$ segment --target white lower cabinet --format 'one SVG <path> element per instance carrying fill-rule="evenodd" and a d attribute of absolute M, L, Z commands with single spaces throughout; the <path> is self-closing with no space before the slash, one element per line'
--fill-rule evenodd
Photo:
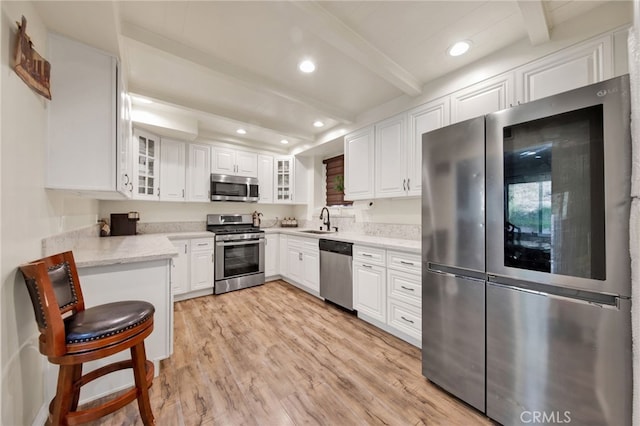
<path fill-rule="evenodd" d="M 315 295 L 319 295 L 319 253 L 318 240 L 314 238 L 307 238 L 288 236 L 286 253 L 287 269 L 286 274 L 281 273 L 292 281 L 292 283 L 302 287 L 306 290 Z"/>
<path fill-rule="evenodd" d="M 280 239 L 278 234 L 267 234 L 265 237 L 265 277 L 272 277 L 278 275 L 279 267 L 279 251 L 280 253 L 279 245 Z"/>
<path fill-rule="evenodd" d="M 413 305 L 390 298 L 388 300 L 388 325 L 418 340 L 414 344 L 418 343 L 421 339 L 422 325 L 422 319 L 421 307 L 417 307 Z"/>
<path fill-rule="evenodd" d="M 367 263 L 354 259 L 353 264 L 354 307 L 358 312 L 381 322 L 386 322 L 386 284 L 385 268 Z"/>
<path fill-rule="evenodd" d="M 178 256 L 171 259 L 171 273 L 170 278 L 172 294 L 178 294 L 186 292 L 189 287 L 189 253 L 190 241 L 185 239 L 186 240 L 172 240 L 172 243 L 178 251 Z"/>
<path fill-rule="evenodd" d="M 171 286 L 173 295 L 175 300 L 181 300 L 213 293 L 214 281 L 214 238 L 195 238 L 188 240 L 173 240 L 172 242 L 179 252 L 178 256 L 172 259 L 171 278 Z"/>
<path fill-rule="evenodd" d="M 360 318 L 416 346 L 421 347 L 422 310 L 421 299 L 421 255 L 354 244 L 353 249 L 353 272 L 354 306 Z"/>
<path fill-rule="evenodd" d="M 279 254 L 278 258 L 279 270 L 279 274 L 283 277 L 289 277 L 288 262 L 288 236 L 285 234 L 279 234 L 279 245 L 278 250 Z"/>
<path fill-rule="evenodd" d="M 421 346 L 422 332 L 422 291 L 421 268 L 421 256 L 417 254 L 388 250 L 386 259 L 387 271 L 387 309 L 388 313 L 387 324 L 394 329 L 404 334 L 397 334 L 402 338 L 417 346 Z"/>
<path fill-rule="evenodd" d="M 363 246 L 354 244 L 353 249 L 353 277 L 354 299 L 354 307 L 357 311 L 359 316 L 365 320 L 372 319 L 384 323 L 386 322 L 386 279 L 385 256 L 386 250 L 380 248 Z"/>
<path fill-rule="evenodd" d="M 190 290 L 213 289 L 214 285 L 214 238 L 208 238 L 206 239 L 196 239 L 191 241 L 190 277 Z"/>

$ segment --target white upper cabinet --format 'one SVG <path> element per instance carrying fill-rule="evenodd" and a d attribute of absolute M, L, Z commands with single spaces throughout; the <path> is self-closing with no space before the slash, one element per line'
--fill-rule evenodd
<path fill-rule="evenodd" d="M 206 202 L 210 201 L 210 179 L 211 169 L 210 165 L 211 149 L 210 145 L 192 144 L 188 144 L 188 158 L 186 178 L 187 183 L 186 200 L 197 202 Z"/>
<path fill-rule="evenodd" d="M 275 189 L 274 194 L 274 203 L 293 203 L 294 183 L 294 156 L 279 156 L 274 159 L 275 168 L 274 173 L 274 185 Z"/>
<path fill-rule="evenodd" d="M 273 156 L 260 154 L 258 157 L 258 176 L 257 174 L 259 185 L 259 203 L 273 203 L 274 187 L 274 161 Z"/>
<path fill-rule="evenodd" d="M 344 181 L 345 191 L 345 200 L 357 200 L 370 199 L 374 198 L 374 126 L 369 126 L 365 128 L 345 136 L 344 141 L 345 169 Z"/>
<path fill-rule="evenodd" d="M 133 154 L 132 150 L 133 134 L 131 112 L 132 108 L 130 96 L 121 88 L 119 96 L 122 103 L 122 108 L 120 109 L 121 119 L 120 133 L 118 143 L 118 156 L 119 168 L 118 172 L 119 180 L 118 184 L 119 192 L 123 194 L 128 198 L 132 198 L 134 185 L 133 184 Z"/>
<path fill-rule="evenodd" d="M 549 56 L 518 68 L 516 72 L 517 99 L 519 103 L 524 103 L 598 82 L 613 77 L 613 44 L 611 36 L 605 36 Z"/>
<path fill-rule="evenodd" d="M 407 193 L 411 196 L 420 196 L 422 189 L 422 135 L 427 132 L 443 127 L 450 124 L 450 106 L 449 97 L 444 97 L 419 106 L 407 112 L 407 145 L 406 149 L 407 157 Z"/>
<path fill-rule="evenodd" d="M 513 104 L 514 92 L 513 73 L 507 73 L 483 81 L 458 91 L 451 94 L 451 122 L 454 123 L 466 120 L 504 109 Z"/>
<path fill-rule="evenodd" d="M 117 59 L 109 54 L 58 35 L 50 34 L 48 58 L 51 62 L 51 85 L 52 99 L 48 106 L 48 127 L 47 132 L 45 187 L 52 188 L 94 192 L 100 198 L 125 198 L 119 191 L 129 187 L 125 193 L 130 194 L 130 186 L 124 183 L 126 171 L 120 173 L 123 168 L 118 159 L 120 138 L 126 133 L 118 132 L 124 109 L 122 89 L 119 84 Z"/>
<path fill-rule="evenodd" d="M 185 157 L 186 145 L 184 142 L 162 138 L 161 143 L 160 168 L 160 201 L 185 201 L 185 184 L 186 162 Z"/>
<path fill-rule="evenodd" d="M 133 145 L 135 162 L 134 169 L 134 192 L 133 197 L 137 199 L 155 200 L 159 200 L 159 173 L 160 139 L 158 136 L 139 129 L 133 129 L 134 141 Z"/>
<path fill-rule="evenodd" d="M 211 173 L 250 177 L 257 177 L 258 173 L 258 159 L 257 154 L 243 151 L 239 151 L 227 148 L 214 146 L 212 150 L 211 169 Z"/>
<path fill-rule="evenodd" d="M 375 186 L 374 193 L 376 198 L 405 196 L 407 190 L 406 147 L 406 114 L 401 114 L 375 124 L 374 130 L 375 148 L 374 161 L 375 167 L 374 171 L 375 181 Z"/>

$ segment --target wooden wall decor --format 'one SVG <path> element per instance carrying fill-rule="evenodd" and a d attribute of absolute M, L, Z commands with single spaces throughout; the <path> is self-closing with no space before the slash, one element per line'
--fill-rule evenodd
<path fill-rule="evenodd" d="M 14 70 L 27 85 L 39 94 L 50 100 L 51 99 L 50 84 L 50 74 L 51 64 L 34 50 L 30 39 L 26 33 L 27 20 L 23 15 L 20 23 L 17 22 L 18 28 L 18 32 L 16 41 Z"/>

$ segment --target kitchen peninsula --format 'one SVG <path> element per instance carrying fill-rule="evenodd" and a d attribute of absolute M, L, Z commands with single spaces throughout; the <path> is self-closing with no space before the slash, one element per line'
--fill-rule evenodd
<path fill-rule="evenodd" d="M 171 258 L 177 255 L 177 251 L 168 239 L 162 235 L 147 235 L 99 238 L 97 226 L 92 226 L 79 231 L 57 235 L 43 240 L 43 257 L 62 251 L 73 250 L 85 301 L 88 307 L 124 300 L 142 300 L 153 304 L 155 308 L 154 323 L 154 330 L 146 342 L 146 350 L 148 359 L 154 362 L 156 375 L 160 374 L 159 361 L 170 357 L 173 350 L 173 303 L 170 286 L 170 276 Z M 83 387 L 82 402 L 98 398 L 127 387 L 133 383 L 132 375 L 126 372 L 113 374 Z M 88 371 L 126 357 L 121 353 L 86 365 Z M 57 371 L 50 369 L 46 371 L 48 383 L 54 383 Z"/>

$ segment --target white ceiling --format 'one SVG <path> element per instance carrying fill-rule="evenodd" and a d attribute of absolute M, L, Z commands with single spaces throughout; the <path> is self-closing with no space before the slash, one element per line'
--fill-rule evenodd
<path fill-rule="evenodd" d="M 545 42 L 554 26 L 609 2 L 575 0 L 464 1 L 194 1 L 40 1 L 35 5 L 48 28 L 121 56 L 129 91 L 160 101 L 165 110 L 173 108 L 197 120 L 199 138 L 282 150 L 281 139 L 290 140 L 287 148 L 310 143 L 319 135 L 335 126 L 353 123 L 359 114 L 402 95 L 418 96 L 424 84 L 526 37 L 536 44 Z M 471 41 L 473 49 L 466 55 L 454 59 L 446 54 L 447 48 L 462 38 Z M 317 63 L 317 72 L 307 75 L 297 70 L 298 61 L 308 57 Z M 327 124 L 317 129 L 311 124 L 318 119 Z M 243 137 L 235 133 L 240 126 L 249 131 Z"/>

